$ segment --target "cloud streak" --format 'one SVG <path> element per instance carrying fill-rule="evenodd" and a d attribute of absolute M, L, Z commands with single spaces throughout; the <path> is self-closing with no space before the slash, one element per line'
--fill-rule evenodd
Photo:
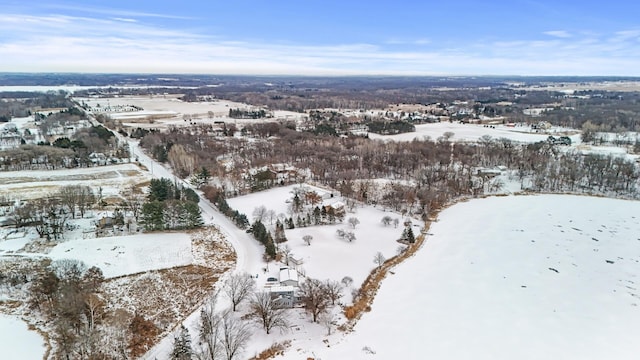
<path fill-rule="evenodd" d="M 639 31 L 632 29 L 623 29 L 614 33 L 600 36 L 573 34 L 560 30 L 545 32 L 546 38 L 487 42 L 470 40 L 466 43 L 456 43 L 454 48 L 434 40 L 419 39 L 403 40 L 393 39 L 379 42 L 323 45 L 280 43 L 267 43 L 230 38 L 219 34 L 204 34 L 194 31 L 170 29 L 151 25 L 117 11 L 109 11 L 110 18 L 82 16 L 5 14 L 0 16 L 0 71 L 16 71 L 176 73 L 339 75 L 357 74 L 424 75 L 444 74 L 547 75 L 640 75 L 640 69 L 636 66 L 640 53 L 638 44 Z"/>
<path fill-rule="evenodd" d="M 573 36 L 568 32 L 563 30 L 554 30 L 552 31 L 548 31 L 544 32 L 544 34 L 550 36 L 560 38 L 569 38 Z"/>

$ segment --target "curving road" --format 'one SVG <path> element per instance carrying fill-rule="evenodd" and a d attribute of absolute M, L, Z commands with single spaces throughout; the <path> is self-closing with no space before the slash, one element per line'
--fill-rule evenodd
<path fill-rule="evenodd" d="M 137 158 L 139 162 L 149 170 L 155 178 L 163 178 L 173 179 L 180 183 L 185 187 L 190 188 L 197 192 L 200 196 L 200 200 L 199 204 L 205 224 L 217 226 L 222 233 L 231 244 L 237 255 L 236 271 L 245 271 L 251 274 L 255 273 L 259 270 L 263 262 L 262 257 L 264 251 L 261 245 L 252 237 L 244 231 L 236 227 L 234 223 L 217 210 L 202 194 L 202 192 L 196 189 L 189 183 L 178 178 L 168 169 L 158 162 L 146 155 L 139 146 L 137 141 L 121 137 L 119 138 L 129 143 L 132 156 Z"/>
<path fill-rule="evenodd" d="M 237 255 L 236 270 L 254 274 L 259 273 L 264 265 L 263 257 L 264 249 L 254 238 L 241 229 L 237 228 L 235 224 L 221 213 L 203 196 L 202 192 L 193 187 L 190 183 L 178 178 L 167 168 L 144 153 L 137 140 L 124 137 L 120 133 L 114 132 L 118 139 L 129 144 L 131 158 L 137 158 L 139 163 L 145 166 L 153 178 L 163 178 L 174 179 L 185 187 L 193 189 L 200 197 L 199 205 L 205 225 L 216 226 L 233 247 Z M 173 337 L 170 333 L 145 354 L 140 359 L 168 359 L 172 348 Z M 201 312 L 197 309 L 183 323 L 188 324 L 197 324 Z M 91 114 L 87 114 L 93 126 L 100 124 Z"/>

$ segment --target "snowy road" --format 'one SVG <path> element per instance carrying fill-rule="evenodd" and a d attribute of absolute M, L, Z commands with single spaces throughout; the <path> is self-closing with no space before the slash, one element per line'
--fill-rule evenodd
<path fill-rule="evenodd" d="M 200 196 L 199 205 L 202 211 L 203 222 L 207 225 L 216 226 L 234 248 L 237 256 L 236 271 L 245 271 L 251 274 L 258 274 L 263 266 L 263 249 L 259 243 L 244 231 L 236 227 L 234 223 L 217 210 L 206 198 L 189 183 L 178 178 L 168 169 L 145 154 L 139 146 L 136 140 L 125 138 L 118 134 L 119 139 L 129 142 L 131 155 L 149 170 L 154 178 L 166 178 L 176 180 L 186 187 L 195 190 Z M 168 359 L 173 345 L 173 335 L 169 334 L 140 358 L 157 360 Z M 200 311 L 196 310 L 183 322 L 193 335 L 196 327 L 199 321 Z"/>
<path fill-rule="evenodd" d="M 237 228 L 233 222 L 221 213 L 198 191 L 189 183 L 178 178 L 168 169 L 158 162 L 146 155 L 134 140 L 125 139 L 130 145 L 130 149 L 133 156 L 137 158 L 142 165 L 146 166 L 155 178 L 163 178 L 173 179 L 179 182 L 184 186 L 192 189 L 200 194 L 200 200 L 199 205 L 202 211 L 203 219 L 206 225 L 213 225 L 217 226 L 236 251 L 237 259 L 236 270 L 251 273 L 256 273 L 261 267 L 263 250 L 259 243 L 244 231 Z"/>

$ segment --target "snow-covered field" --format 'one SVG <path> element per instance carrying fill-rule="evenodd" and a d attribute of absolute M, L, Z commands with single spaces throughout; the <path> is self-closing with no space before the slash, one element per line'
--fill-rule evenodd
<path fill-rule="evenodd" d="M 386 259 L 394 256 L 400 244 L 396 241 L 400 238 L 403 228 L 401 215 L 369 206 L 358 206 L 353 213 L 347 211 L 344 222 L 331 225 L 310 226 L 284 230 L 288 241 L 280 246 L 289 246 L 295 258 L 303 260 L 303 264 L 299 266 L 308 277 L 341 281 L 343 277 L 348 276 L 354 279 L 354 287 L 358 287 L 375 266 L 373 259 L 376 253 L 381 252 Z M 290 185 L 227 200 L 231 207 L 247 215 L 253 223 L 252 212 L 257 207 L 263 205 L 269 210 L 273 210 L 278 214 L 288 214 L 287 208 L 289 204 L 287 200 L 293 198 L 293 189 L 300 185 Z M 338 229 L 355 232 L 356 240 L 351 242 L 337 237 L 336 233 Z M 399 219 L 400 224 L 397 228 L 392 225 L 383 226 L 381 220 L 385 215 Z M 413 219 L 414 233 L 419 234 L 423 223 Z M 344 199 L 337 196 L 323 200 L 325 205 L 331 204 Z M 348 224 L 349 217 L 356 217 L 360 222 L 354 229 Z M 328 191 L 305 184 L 306 189 L 314 190 L 321 195 Z M 306 235 L 310 235 L 314 238 L 309 246 L 301 239 Z M 269 275 L 277 277 L 277 265 L 270 268 Z M 347 302 L 351 300 L 348 290 L 345 294 Z"/>
<path fill-rule="evenodd" d="M 152 233 L 127 236 L 72 240 L 59 244 L 47 255 L 53 259 L 74 259 L 82 261 L 89 266 L 96 266 L 100 268 L 106 278 L 128 275 L 142 272 L 193 264 L 190 235 L 186 233 Z"/>
<path fill-rule="evenodd" d="M 60 187 L 68 185 L 86 185 L 95 189 L 102 188 L 104 196 L 117 196 L 130 186 L 149 180 L 150 176 L 133 163 L 122 164 L 87 168 L 50 170 L 16 171 L 8 171 L 0 172 L 0 196 L 4 196 L 10 199 L 33 199 L 57 191 Z"/>
<path fill-rule="evenodd" d="M 1 357 L 4 359 L 16 359 L 33 360 L 40 359 L 44 356 L 45 350 L 43 340 L 38 333 L 28 330 L 27 324 L 16 317 L 0 314 L 0 348 Z"/>
<path fill-rule="evenodd" d="M 41 253 L 21 252 L 29 242 L 37 239 L 37 235 L 33 231 L 7 234 L 2 233 L 6 239 L 0 239 L 0 260 L 4 256 L 14 256 L 47 257 L 53 260 L 72 259 L 79 260 L 90 266 L 96 266 L 100 268 L 106 278 L 111 278 L 126 275 L 193 264 L 194 260 L 192 252 L 191 237 L 188 233 L 180 232 L 154 233 L 104 237 L 83 239 L 81 234 L 77 231 L 66 235 L 70 240 L 61 242 L 49 250 Z M 87 220 L 78 220 L 86 224 Z"/>
<path fill-rule="evenodd" d="M 429 136 L 434 141 L 448 132 L 454 133 L 451 141 L 476 141 L 485 135 L 489 135 L 494 139 L 505 138 L 520 142 L 531 142 L 543 141 L 547 139 L 550 134 L 543 134 L 530 132 L 528 127 L 509 127 L 501 125 L 496 125 L 495 128 L 485 127 L 484 125 L 442 122 L 438 123 L 416 125 L 416 132 L 385 136 L 372 133 L 368 134 L 371 139 L 378 139 L 400 141 L 411 141 L 414 139 L 422 139 Z M 566 129 L 558 129 L 556 133 L 550 132 L 555 136 L 563 136 Z M 580 134 L 570 136 L 573 143 L 580 142 Z"/>
<path fill-rule="evenodd" d="M 184 102 L 179 99 L 180 95 L 158 95 L 154 96 L 125 96 L 110 98 L 74 98 L 77 102 L 86 104 L 95 109 L 104 108 L 114 108 L 120 106 L 135 105 L 145 110 L 132 112 L 104 112 L 115 119 L 125 122 L 139 120 L 154 116 L 158 118 L 154 123 L 157 128 L 159 124 L 170 125 L 183 125 L 187 124 L 181 116 L 190 114 L 196 122 L 206 123 L 209 119 L 209 112 L 213 113 L 215 120 L 223 120 L 243 122 L 253 122 L 249 120 L 237 120 L 228 118 L 229 109 L 251 109 L 256 108 L 247 104 L 223 100 L 219 100 L 208 102 Z M 278 111 L 275 116 L 285 118 L 297 119 L 305 114 L 286 111 Z"/>
<path fill-rule="evenodd" d="M 383 284 L 373 304 L 371 313 L 365 314 L 353 332 L 328 345 L 319 341 L 292 345 L 307 351 L 290 351 L 283 358 L 297 359 L 309 356 L 325 359 L 423 359 L 637 359 L 640 330 L 640 299 L 638 289 L 640 270 L 640 202 L 564 195 L 498 197 L 474 200 L 456 205 L 440 213 L 438 222 L 432 224 L 426 243 L 416 256 L 399 265 Z"/>

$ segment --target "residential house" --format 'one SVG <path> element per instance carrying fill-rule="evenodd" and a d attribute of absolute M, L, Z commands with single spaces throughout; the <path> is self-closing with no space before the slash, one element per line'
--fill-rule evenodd
<path fill-rule="evenodd" d="M 298 286 L 298 274 L 297 270 L 288 268 L 289 267 L 282 267 L 281 269 L 280 267 L 279 277 L 280 285 L 283 286 Z"/>
<path fill-rule="evenodd" d="M 295 294 L 295 290 L 294 286 L 273 286 L 266 289 L 270 294 L 272 298 L 274 298 L 278 300 L 282 306 L 292 308 L 296 301 Z"/>

